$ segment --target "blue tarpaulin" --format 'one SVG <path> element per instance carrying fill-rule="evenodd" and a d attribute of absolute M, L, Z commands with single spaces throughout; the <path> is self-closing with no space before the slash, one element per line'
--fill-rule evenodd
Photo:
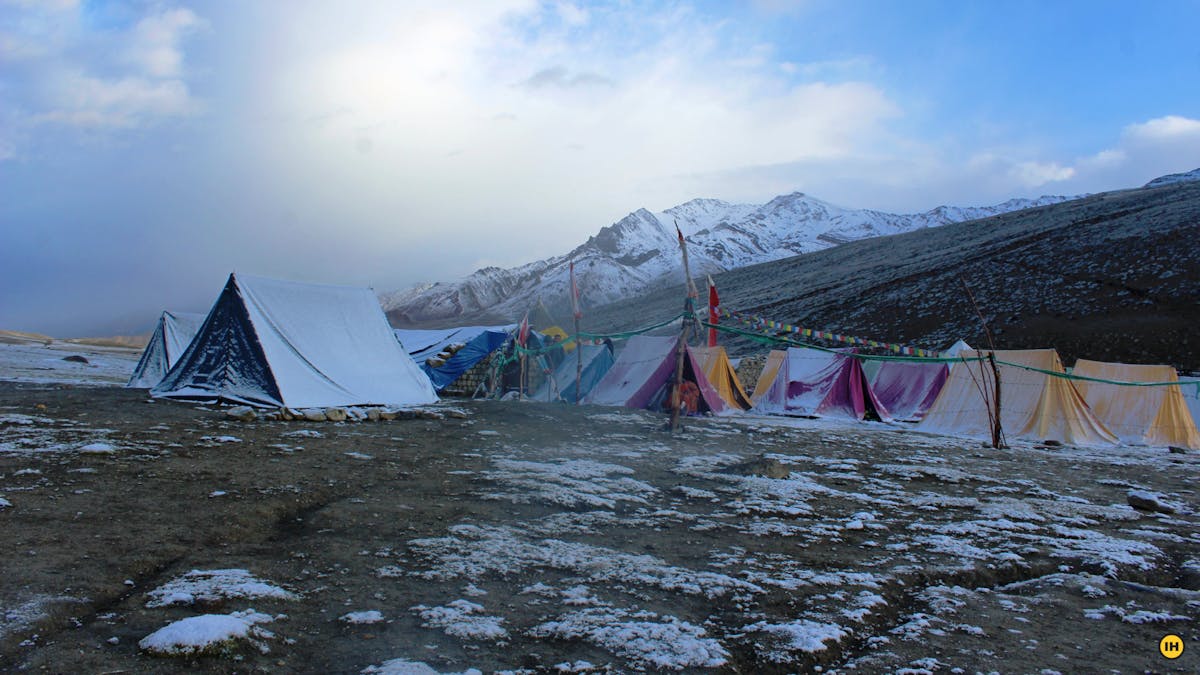
<path fill-rule="evenodd" d="M 570 403 L 576 403 L 576 377 L 578 369 L 577 356 L 572 352 L 566 356 L 552 374 L 532 396 L 532 400 L 539 401 L 561 400 Z M 580 399 L 588 394 L 595 385 L 608 372 L 614 361 L 613 353 L 606 345 L 581 345 L 583 357 L 583 367 L 578 396 Z"/>
<path fill-rule="evenodd" d="M 464 373 L 503 345 L 509 338 L 516 325 L 501 326 L 475 326 L 429 330 L 394 330 L 396 337 L 429 378 L 436 390 L 440 391 L 458 379 Z M 445 349 L 456 344 L 464 345 L 442 364 L 437 366 L 431 365 L 428 360 L 435 357 Z"/>

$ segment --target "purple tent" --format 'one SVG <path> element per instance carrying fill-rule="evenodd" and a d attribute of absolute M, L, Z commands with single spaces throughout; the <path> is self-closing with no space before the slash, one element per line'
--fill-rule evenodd
<path fill-rule="evenodd" d="M 770 385 L 756 402 L 754 409 L 760 412 L 802 414 L 849 418 L 861 420 L 871 413 L 883 420 L 890 419 L 888 409 L 877 399 L 868 382 L 859 360 L 847 353 L 793 347 L 788 349 L 778 368 Z"/>
<path fill-rule="evenodd" d="M 674 382 L 678 337 L 633 336 L 629 341 L 607 373 L 584 399 L 583 403 L 640 408 L 656 408 L 663 404 Z M 723 413 L 728 408 L 705 376 L 702 368 L 689 347 L 684 360 L 684 380 L 694 382 L 700 390 L 700 412 Z"/>
<path fill-rule="evenodd" d="M 876 397 L 888 411 L 894 419 L 915 421 L 921 419 L 930 408 L 946 381 L 949 369 L 945 363 L 931 363 L 912 361 L 885 361 L 876 374 L 871 386 Z"/>

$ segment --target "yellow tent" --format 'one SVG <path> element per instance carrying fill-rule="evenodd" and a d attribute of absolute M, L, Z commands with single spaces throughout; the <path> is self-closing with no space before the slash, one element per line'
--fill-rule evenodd
<path fill-rule="evenodd" d="M 540 331 L 539 332 L 545 336 L 550 337 L 556 337 L 560 342 L 570 336 L 561 327 L 554 325 Z M 563 346 L 564 353 L 569 353 L 575 349 L 576 343 L 572 342 Z"/>
<path fill-rule="evenodd" d="M 1124 442 L 1158 446 L 1178 446 L 1200 450 L 1200 434 L 1178 386 L 1128 386 L 1083 380 L 1074 380 L 1075 386 L 1098 418 Z M 1081 360 L 1076 363 L 1073 374 L 1077 376 L 1124 382 L 1177 382 L 1177 371 L 1169 365 L 1135 365 Z"/>
<path fill-rule="evenodd" d="M 771 387 L 775 380 L 779 370 L 786 358 L 787 353 L 786 350 L 771 350 L 757 381 L 755 389 L 751 397 L 752 402 L 756 405 L 763 396 L 764 396 Z"/>
<path fill-rule="evenodd" d="M 1010 439 L 1053 440 L 1063 443 L 1092 445 L 1117 443 L 1117 439 L 1092 412 L 1069 379 L 1047 373 L 1065 373 L 1057 352 L 1052 349 L 1037 350 L 1002 350 L 994 352 L 998 361 L 1017 365 L 999 364 L 1001 391 L 1001 421 L 1005 436 Z M 945 385 L 917 429 L 946 435 L 990 436 L 988 409 L 983 392 L 987 392 L 989 402 L 994 388 L 993 372 L 986 362 L 964 360 L 953 364 Z M 966 360 L 986 355 L 986 351 L 964 350 L 958 355 Z"/>
<path fill-rule="evenodd" d="M 724 347 L 693 347 L 691 350 L 710 383 L 724 401 L 732 407 L 743 410 L 748 410 L 751 406 L 750 398 L 745 392 L 729 360 Z"/>

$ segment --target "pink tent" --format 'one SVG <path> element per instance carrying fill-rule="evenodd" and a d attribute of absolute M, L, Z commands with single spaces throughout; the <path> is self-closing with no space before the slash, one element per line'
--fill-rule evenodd
<path fill-rule="evenodd" d="M 910 361 L 885 361 L 878 370 L 871 384 L 871 388 L 878 400 L 896 420 L 920 420 L 931 406 L 945 383 L 949 370 L 946 363 Z"/>
<path fill-rule="evenodd" d="M 754 409 L 760 412 L 845 417 L 862 420 L 870 413 L 882 420 L 891 419 L 888 410 L 876 397 L 869 384 L 858 359 L 847 353 L 793 347 L 787 350 L 770 385 L 758 395 Z"/>
<path fill-rule="evenodd" d="M 641 408 L 657 408 L 663 405 L 675 380 L 674 374 L 677 361 L 678 337 L 635 336 L 630 339 L 607 373 L 584 399 L 583 403 Z M 684 358 L 684 379 L 695 383 L 700 391 L 700 412 L 723 413 L 728 408 L 705 376 L 702 367 L 689 348 Z"/>

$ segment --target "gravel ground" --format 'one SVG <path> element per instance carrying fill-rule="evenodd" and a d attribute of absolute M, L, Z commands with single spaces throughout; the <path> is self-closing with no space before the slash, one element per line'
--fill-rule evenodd
<path fill-rule="evenodd" d="M 675 670 L 694 672 L 1196 672 L 1200 667 L 1200 533 L 1196 511 L 1197 456 L 1152 448 L 1095 449 L 1022 445 L 997 452 L 970 441 L 921 435 L 901 426 L 750 417 L 695 419 L 680 436 L 664 432 L 662 416 L 639 411 L 515 402 L 445 402 L 414 419 L 349 423 L 234 421 L 218 407 L 147 400 L 144 392 L 108 387 L 9 382 L 0 390 L 0 671 L 73 672 L 612 672 Z M 204 616 L 244 629 L 197 655 L 157 656 L 148 637 L 184 633 Z M 1188 649 L 1175 661 L 1159 656 L 1159 639 L 1179 635 Z M 1159 512 L 1130 508 L 1129 493 L 1149 498 Z"/>

